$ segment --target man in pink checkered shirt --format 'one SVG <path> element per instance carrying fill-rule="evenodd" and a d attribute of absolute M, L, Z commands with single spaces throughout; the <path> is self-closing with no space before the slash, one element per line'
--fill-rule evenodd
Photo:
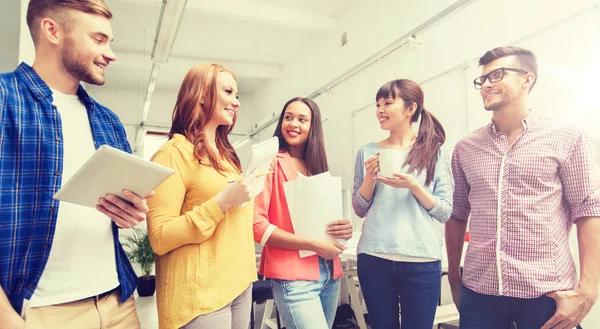
<path fill-rule="evenodd" d="M 479 90 L 486 110 L 492 112 L 492 121 L 459 142 L 454 150 L 452 166 L 455 181 L 454 204 L 451 219 L 446 224 L 446 240 L 449 264 L 449 277 L 454 301 L 460 310 L 460 329 L 507 329 L 512 321 L 521 329 L 570 329 L 581 323 L 597 299 L 600 275 L 600 171 L 594 160 L 591 145 L 580 129 L 540 116 L 528 106 L 529 93 L 535 84 L 538 70 L 535 56 L 531 51 L 517 47 L 499 47 L 485 53 L 479 62 L 483 75 L 474 80 L 475 88 Z M 579 280 L 569 245 L 569 233 L 573 224 L 577 225 L 580 260 L 580 275 Z M 459 265 L 468 221 L 470 221 L 470 243 L 466 254 L 462 278 Z"/>

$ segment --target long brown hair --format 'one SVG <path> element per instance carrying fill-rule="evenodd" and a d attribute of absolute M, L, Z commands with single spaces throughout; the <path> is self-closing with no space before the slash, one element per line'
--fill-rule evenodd
<path fill-rule="evenodd" d="M 285 140 L 282 133 L 282 123 L 285 116 L 285 112 L 288 106 L 295 102 L 301 102 L 308 106 L 311 111 L 311 124 L 309 134 L 302 154 L 302 158 L 306 163 L 307 170 L 309 175 L 316 175 L 328 171 L 328 166 L 323 137 L 322 121 L 319 107 L 313 100 L 302 97 L 296 97 L 287 101 L 282 110 L 278 123 L 273 136 L 278 138 L 280 151 L 281 150 L 289 151 L 290 146 Z"/>
<path fill-rule="evenodd" d="M 409 107 L 414 103 L 417 107 L 412 118 L 412 122 L 417 122 L 421 116 L 420 126 L 416 140 L 407 157 L 404 166 L 409 165 L 409 172 L 416 170 L 420 174 L 425 167 L 427 175 L 425 185 L 428 186 L 434 178 L 439 149 L 445 141 L 445 132 L 443 126 L 435 116 L 424 108 L 424 94 L 421 88 L 416 82 L 406 79 L 393 80 L 383 85 L 378 91 L 376 95 L 376 102 L 380 99 L 395 98 L 403 99 L 405 107 Z"/>
<path fill-rule="evenodd" d="M 218 64 L 199 64 L 188 71 L 181 85 L 172 117 L 172 126 L 168 135 L 171 139 L 175 133 L 183 135 L 194 145 L 194 155 L 202 165 L 209 165 L 222 173 L 225 169 L 218 160 L 216 155 L 208 146 L 205 134 L 205 128 L 214 114 L 217 100 L 217 77 L 220 72 L 228 72 L 236 79 L 232 71 Z M 241 173 L 241 166 L 240 161 L 228 137 L 235 125 L 237 118 L 237 113 L 231 126 L 222 125 L 217 128 L 215 136 L 217 148 L 220 154 Z M 208 164 L 201 162 L 204 157 L 208 158 Z"/>

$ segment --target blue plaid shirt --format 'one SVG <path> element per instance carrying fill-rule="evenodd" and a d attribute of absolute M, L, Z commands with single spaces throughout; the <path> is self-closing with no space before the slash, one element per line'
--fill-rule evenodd
<path fill-rule="evenodd" d="M 61 188 L 63 164 L 63 139 L 60 115 L 54 106 L 52 92 L 48 86 L 29 65 L 22 63 L 13 73 L 0 74 L 0 280 L 0 284 L 17 313 L 21 313 L 24 299 L 30 299 L 36 288 L 48 260 L 56 226 L 59 202 L 51 197 Z M 77 94 L 86 107 L 96 148 L 105 144 L 132 153 L 122 123 L 115 114 L 91 98 L 80 85 Z M 131 296 L 135 288 L 137 278 L 118 239 L 118 228 L 113 222 L 113 233 L 118 275 L 121 287 L 123 303 Z"/>

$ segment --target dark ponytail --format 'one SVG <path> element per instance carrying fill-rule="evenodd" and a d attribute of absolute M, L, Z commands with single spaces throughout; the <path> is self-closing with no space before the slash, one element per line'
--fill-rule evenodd
<path fill-rule="evenodd" d="M 445 141 L 445 132 L 443 127 L 437 118 L 423 107 L 424 101 L 424 94 L 421 88 L 416 82 L 406 79 L 399 79 L 390 81 L 381 87 L 377 93 L 376 100 L 391 98 L 401 98 L 404 102 L 405 107 L 409 108 L 412 104 L 416 104 L 417 108 L 412 118 L 412 122 L 416 122 L 421 118 L 420 126 L 416 140 L 405 161 L 404 166 L 409 165 L 409 172 L 416 171 L 419 175 L 426 168 L 426 179 L 425 186 L 427 186 L 433 181 L 439 150 Z"/>
<path fill-rule="evenodd" d="M 425 186 L 429 185 L 435 175 L 435 171 L 439 150 L 445 141 L 445 132 L 443 127 L 437 118 L 430 112 L 422 107 L 420 112 L 421 120 L 420 126 L 416 140 L 406 160 L 405 165 L 409 164 L 409 171 L 417 170 L 420 174 L 426 167 L 426 179 Z M 417 111 L 413 118 L 417 116 Z"/>

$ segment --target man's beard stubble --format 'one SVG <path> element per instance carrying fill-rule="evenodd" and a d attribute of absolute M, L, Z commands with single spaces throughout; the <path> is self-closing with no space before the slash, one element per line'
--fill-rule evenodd
<path fill-rule="evenodd" d="M 507 95 L 504 93 L 501 94 L 501 99 L 498 101 L 487 106 L 484 105 L 485 110 L 490 112 L 497 111 L 501 109 L 505 106 L 511 102 L 510 95 Z"/>
<path fill-rule="evenodd" d="M 62 63 L 68 73 L 78 80 L 95 85 L 102 85 L 105 83 L 105 79 L 99 76 L 93 72 L 93 60 L 88 63 L 87 59 L 75 50 L 75 46 L 74 41 L 70 38 L 65 39 L 65 45 L 61 53 Z"/>

